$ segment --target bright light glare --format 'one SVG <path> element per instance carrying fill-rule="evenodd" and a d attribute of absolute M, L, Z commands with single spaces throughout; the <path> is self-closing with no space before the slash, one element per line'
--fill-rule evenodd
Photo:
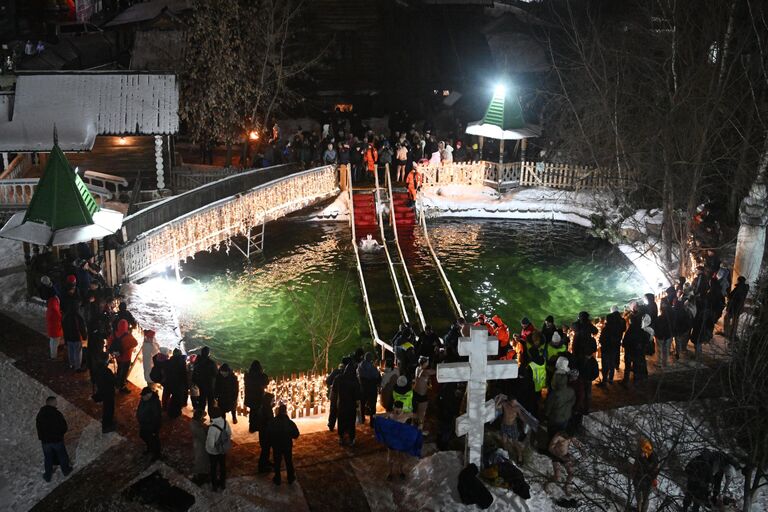
<path fill-rule="evenodd" d="M 497 84 L 494 89 L 494 95 L 498 97 L 498 96 L 502 96 L 503 97 L 506 93 L 506 87 L 502 84 Z"/>
<path fill-rule="evenodd" d="M 250 140 L 257 140 L 259 137 L 258 132 L 254 130 L 252 130 L 251 132 L 250 130 L 249 136 Z"/>

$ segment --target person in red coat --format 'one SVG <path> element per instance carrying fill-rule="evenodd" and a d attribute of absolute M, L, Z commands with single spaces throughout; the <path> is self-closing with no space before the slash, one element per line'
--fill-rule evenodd
<path fill-rule="evenodd" d="M 131 363 L 134 349 L 138 346 L 138 342 L 132 335 L 129 329 L 128 320 L 122 319 L 117 323 L 117 327 L 110 345 L 110 352 L 114 354 L 118 363 L 117 376 L 117 386 L 121 393 L 131 393 L 126 386 L 127 378 Z"/>
<path fill-rule="evenodd" d="M 49 337 L 50 359 L 56 359 L 59 347 L 63 341 L 62 314 L 60 306 L 60 301 L 58 297 L 54 295 L 49 298 L 47 302 L 46 317 L 47 333 Z"/>

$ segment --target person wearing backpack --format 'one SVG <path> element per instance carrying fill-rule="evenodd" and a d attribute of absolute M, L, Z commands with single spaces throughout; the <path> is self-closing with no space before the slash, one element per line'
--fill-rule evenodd
<path fill-rule="evenodd" d="M 161 407 L 160 400 L 156 392 L 149 387 L 144 387 L 141 392 L 141 398 L 139 402 L 136 415 L 139 425 L 139 434 L 141 438 L 147 445 L 147 449 L 152 455 L 151 461 L 153 462 L 161 458 L 161 450 L 159 434 L 161 423 Z"/>
<path fill-rule="evenodd" d="M 212 489 L 214 492 L 225 489 L 226 471 L 225 457 L 231 446 L 231 428 L 222 414 L 221 410 L 217 407 L 211 407 L 209 410 L 211 420 L 206 441 L 206 450 L 209 456 L 210 464 L 210 470 Z"/>

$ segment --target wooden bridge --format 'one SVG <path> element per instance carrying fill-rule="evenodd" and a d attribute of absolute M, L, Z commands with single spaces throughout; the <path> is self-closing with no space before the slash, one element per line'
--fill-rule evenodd
<path fill-rule="evenodd" d="M 199 252 L 221 247 L 232 247 L 234 237 L 246 237 L 250 246 L 253 230 L 264 224 L 339 193 L 338 170 L 333 166 L 325 166 L 303 171 L 293 164 L 289 164 L 237 173 L 200 186 L 178 195 L 170 197 L 124 218 L 119 249 L 106 250 L 105 266 L 108 282 L 113 283 L 136 280 L 167 268 L 178 268 L 179 264 Z"/>

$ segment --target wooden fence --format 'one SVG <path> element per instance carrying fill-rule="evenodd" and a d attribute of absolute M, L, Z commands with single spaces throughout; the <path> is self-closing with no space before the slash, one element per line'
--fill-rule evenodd
<path fill-rule="evenodd" d="M 542 187 L 573 190 L 593 189 L 600 190 L 620 190 L 632 187 L 632 181 L 629 176 L 621 176 L 612 171 L 568 164 L 562 164 L 539 162 L 517 162 L 503 163 L 480 161 L 465 163 L 455 163 L 443 165 L 423 165 L 417 166 L 424 176 L 424 184 L 443 185 L 455 183 L 469 185 L 479 185 L 484 184 L 500 191 L 517 187 Z"/>
<path fill-rule="evenodd" d="M 25 178 L 23 179 L 6 179 L 0 180 L 0 208 L 6 210 L 23 209 L 28 206 L 37 187 L 40 178 Z M 88 184 L 86 185 L 97 202 L 101 205 L 112 198 L 112 194 L 106 189 Z"/>
<path fill-rule="evenodd" d="M 13 179 L 20 179 L 24 178 L 24 174 L 32 167 L 33 163 L 30 153 L 19 153 L 9 164 L 7 168 L 0 174 L 0 180 Z"/>

